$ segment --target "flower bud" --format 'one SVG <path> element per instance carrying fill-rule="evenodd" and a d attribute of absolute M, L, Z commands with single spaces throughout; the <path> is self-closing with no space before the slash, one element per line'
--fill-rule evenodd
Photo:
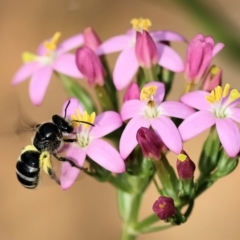
<path fill-rule="evenodd" d="M 136 82 L 132 82 L 127 89 L 124 96 L 123 101 L 125 102 L 129 100 L 136 99 L 140 99 L 140 90 L 137 83 Z"/>
<path fill-rule="evenodd" d="M 147 31 L 143 30 L 142 32 L 137 32 L 136 35 L 136 40 L 135 51 L 137 59 L 141 67 L 150 68 L 154 65 L 158 63 L 159 57 L 158 51 L 157 50 L 156 45 L 153 40 L 149 33 Z"/>
<path fill-rule="evenodd" d="M 101 41 L 99 37 L 95 31 L 90 27 L 88 27 L 83 30 L 84 42 L 85 44 L 84 45 L 94 51 L 100 46 L 101 42 Z"/>
<path fill-rule="evenodd" d="M 105 85 L 104 84 L 105 71 L 103 66 L 100 60 L 96 54 L 95 55 L 94 51 L 87 47 L 82 47 L 76 50 L 76 64 L 79 70 L 84 76 L 87 80 L 90 86 L 97 84 L 101 86 Z"/>
<path fill-rule="evenodd" d="M 210 64 L 212 59 L 224 46 L 221 42 L 215 45 L 213 38 L 209 36 L 205 37 L 201 34 L 198 34 L 191 40 L 188 46 L 187 52 L 187 56 L 185 70 L 185 74 L 188 81 L 196 83 L 201 79 L 208 68 Z"/>
<path fill-rule="evenodd" d="M 161 220 L 165 220 L 175 215 L 176 214 L 176 210 L 173 199 L 169 197 L 161 196 L 154 202 L 152 209 L 154 209 L 153 210 Z"/>
<path fill-rule="evenodd" d="M 216 88 L 217 86 L 221 86 L 222 82 L 222 69 L 217 67 L 213 65 L 209 70 L 207 75 L 203 82 L 202 89 L 203 90 L 210 92 Z"/>
<path fill-rule="evenodd" d="M 144 127 L 141 127 L 137 132 L 137 133 L 136 137 L 139 145 L 140 145 L 143 155 L 147 158 L 158 160 L 161 158 L 161 153 L 164 146 L 164 145 L 158 134 L 154 132 L 154 131 Z"/>
<path fill-rule="evenodd" d="M 194 176 L 194 172 L 196 167 L 194 163 L 189 157 L 183 149 L 179 155 L 178 154 L 177 163 L 177 169 L 178 175 L 180 179 L 192 179 Z"/>

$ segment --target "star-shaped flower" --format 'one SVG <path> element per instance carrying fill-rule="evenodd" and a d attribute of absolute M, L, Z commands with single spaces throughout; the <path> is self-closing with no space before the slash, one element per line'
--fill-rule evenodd
<path fill-rule="evenodd" d="M 54 71 L 76 78 L 82 78 L 82 75 L 76 67 L 75 58 L 74 54 L 66 53 L 69 51 L 83 44 L 83 35 L 79 34 L 72 37 L 57 45 L 58 40 L 61 34 L 57 31 L 51 39 L 46 41 L 38 47 L 37 55 L 33 54 L 29 52 L 23 52 L 23 58 L 24 64 L 17 72 L 13 78 L 12 83 L 14 85 L 20 83 L 30 77 L 31 77 L 29 88 L 29 92 L 31 101 L 36 105 L 40 105 L 42 101 L 50 81 L 53 71 Z"/>

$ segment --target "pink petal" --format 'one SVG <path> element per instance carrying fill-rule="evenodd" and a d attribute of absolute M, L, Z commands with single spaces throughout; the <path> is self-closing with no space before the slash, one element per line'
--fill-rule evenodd
<path fill-rule="evenodd" d="M 180 98 L 180 101 L 189 106 L 196 109 L 201 110 L 210 110 L 211 108 L 211 106 L 206 99 L 206 95 L 207 96 L 211 93 L 199 90 L 197 91 L 191 92 L 184 95 Z"/>
<path fill-rule="evenodd" d="M 50 66 L 43 66 L 43 67 L 37 70 L 33 75 L 30 82 L 29 89 L 30 98 L 34 105 L 40 105 L 43 99 L 48 86 L 52 75 L 52 67 Z"/>
<path fill-rule="evenodd" d="M 118 35 L 120 36 L 116 36 L 109 39 L 100 45 L 96 50 L 96 54 L 99 55 L 107 54 L 124 50 L 126 48 L 131 47 L 131 39 L 129 36 L 125 35 Z"/>
<path fill-rule="evenodd" d="M 68 162 L 63 162 L 65 163 L 62 163 L 60 179 L 61 187 L 63 190 L 67 189 L 74 183 L 80 172 L 80 170 L 76 168 L 71 166 Z M 72 160 L 79 166 L 83 166 L 86 156 L 86 154 L 84 150 L 78 147 L 74 146 L 69 148 L 66 154 L 66 157 Z"/>
<path fill-rule="evenodd" d="M 140 90 L 138 84 L 136 82 L 132 82 L 128 87 L 125 93 L 123 98 L 123 102 L 125 102 L 129 100 L 138 99 L 140 99 Z"/>
<path fill-rule="evenodd" d="M 104 168 L 112 172 L 117 173 L 121 173 L 125 171 L 125 166 L 124 162 L 119 153 L 114 147 L 105 141 L 101 139 L 94 139 L 88 147 L 87 150 L 87 155 L 97 163 L 103 167 Z"/>
<path fill-rule="evenodd" d="M 59 55 L 65 53 L 78 47 L 84 44 L 84 41 L 83 34 L 80 33 L 80 34 L 75 35 L 71 37 L 59 44 L 58 49 L 57 47 L 57 52 Z"/>
<path fill-rule="evenodd" d="M 195 113 L 185 119 L 179 127 L 179 131 L 182 137 L 183 141 L 186 141 L 190 139 L 204 131 L 211 127 L 211 126 L 215 124 L 216 120 L 216 119 L 212 114 L 211 112 L 203 110 Z"/>
<path fill-rule="evenodd" d="M 65 110 L 67 105 L 70 99 L 70 104 L 67 109 L 67 112 L 66 117 L 69 118 L 72 116 L 70 115 L 76 114 L 76 109 L 80 109 L 79 110 L 81 114 L 83 112 L 83 108 L 78 99 L 76 98 L 69 98 L 64 104 L 62 110 L 62 114 L 60 115 L 64 116 L 65 114 Z"/>
<path fill-rule="evenodd" d="M 153 38 L 155 42 L 162 41 L 181 41 L 186 42 L 186 38 L 181 35 L 175 32 L 169 31 L 152 31 L 154 32 L 150 32 L 151 37 Z"/>
<path fill-rule="evenodd" d="M 15 85 L 20 83 L 28 78 L 40 67 L 38 63 L 36 62 L 30 62 L 28 63 L 27 63 L 21 66 L 20 68 L 14 76 L 12 80 L 12 85 Z"/>
<path fill-rule="evenodd" d="M 231 112 L 228 117 L 232 119 L 237 122 L 240 122 L 240 109 L 238 108 L 233 108 L 230 110 Z"/>
<path fill-rule="evenodd" d="M 165 145 L 172 151 L 177 154 L 179 154 L 183 148 L 182 144 L 182 140 L 179 132 L 177 128 L 173 122 L 172 121 L 172 120 L 165 116 L 161 116 L 160 118 L 156 118 L 152 119 L 151 124 L 152 128 L 157 132 Z"/>
<path fill-rule="evenodd" d="M 212 53 L 212 57 L 213 57 L 224 48 L 225 45 L 222 43 L 217 43 L 214 47 Z"/>
<path fill-rule="evenodd" d="M 150 124 L 149 120 L 144 118 L 140 116 L 139 116 L 131 119 L 125 128 L 123 132 L 120 140 L 120 144 L 119 149 L 120 147 L 120 153 L 124 160 L 125 159 L 126 159 L 133 150 L 137 145 L 136 133 L 140 127 L 144 127 L 148 128 L 150 125 Z"/>
<path fill-rule="evenodd" d="M 127 86 L 130 82 L 136 73 L 139 66 L 135 55 L 134 48 L 128 48 L 130 49 L 126 49 L 121 52 L 116 62 L 113 72 L 113 79 L 115 86 L 117 90 L 121 90 Z"/>
<path fill-rule="evenodd" d="M 143 101 L 135 99 L 127 101 L 122 105 L 121 112 L 121 116 L 123 121 L 124 121 L 140 114 L 141 108 L 146 104 Z"/>
<path fill-rule="evenodd" d="M 166 45 L 159 43 L 157 43 L 156 46 L 158 50 L 158 52 L 160 56 L 159 65 L 165 68 L 174 72 L 182 72 L 184 69 L 184 64 L 180 56 L 171 48 Z"/>
<path fill-rule="evenodd" d="M 69 53 L 65 53 L 57 58 L 53 64 L 53 66 L 54 70 L 58 72 L 74 78 L 83 78 L 83 76 L 76 66 L 75 55 Z"/>
<path fill-rule="evenodd" d="M 94 123 L 95 126 L 91 128 L 91 136 L 95 138 L 99 138 L 104 136 L 114 131 L 119 128 L 122 124 L 122 120 L 120 115 L 116 112 L 112 111 L 107 111 L 98 115 L 95 120 Z"/>
<path fill-rule="evenodd" d="M 226 118 L 224 119 L 217 119 L 216 124 L 216 126 L 219 138 L 222 145 L 229 157 L 236 157 L 240 150 L 240 133 L 237 125 L 232 119 Z"/>
<path fill-rule="evenodd" d="M 37 55 L 40 56 L 44 56 L 47 52 L 46 48 L 44 47 L 44 43 L 43 42 L 38 46 L 37 51 Z"/>
<path fill-rule="evenodd" d="M 168 116 L 173 117 L 184 119 L 186 118 L 195 112 L 193 109 L 186 105 L 182 103 L 174 101 L 166 101 L 162 103 L 161 102 L 160 107 L 162 110 L 161 114 Z"/>
<path fill-rule="evenodd" d="M 154 95 L 154 100 L 155 100 L 159 103 L 161 103 L 165 95 L 165 86 L 164 84 L 160 82 L 152 81 L 153 82 L 149 82 L 143 86 L 143 88 L 149 86 L 157 86 L 157 90 L 155 96 Z"/>

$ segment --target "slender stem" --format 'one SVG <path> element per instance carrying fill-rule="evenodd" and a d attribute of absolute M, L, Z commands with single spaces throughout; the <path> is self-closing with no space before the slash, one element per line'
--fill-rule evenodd
<path fill-rule="evenodd" d="M 129 193 L 118 190 L 118 203 L 120 215 L 124 223 L 122 231 L 122 235 L 121 240 L 134 240 L 138 234 L 135 230 L 135 226 L 137 223 L 139 210 L 142 198 L 142 194 L 138 193 Z"/>

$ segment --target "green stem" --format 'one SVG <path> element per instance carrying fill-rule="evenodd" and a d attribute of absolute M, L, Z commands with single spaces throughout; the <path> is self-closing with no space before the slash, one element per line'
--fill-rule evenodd
<path fill-rule="evenodd" d="M 138 233 L 135 231 L 135 227 L 137 223 L 139 210 L 142 198 L 142 194 L 140 193 L 134 194 L 136 193 L 129 193 L 118 190 L 118 203 L 120 215 L 124 223 L 123 227 L 121 240 L 135 240 Z"/>

